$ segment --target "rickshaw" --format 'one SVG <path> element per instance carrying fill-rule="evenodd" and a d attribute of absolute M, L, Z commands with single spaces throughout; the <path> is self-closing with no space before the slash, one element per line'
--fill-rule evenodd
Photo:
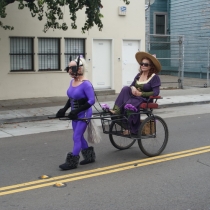
<path fill-rule="evenodd" d="M 150 96 L 146 102 L 141 104 L 138 112 L 133 113 L 129 116 L 125 114 L 114 115 L 109 112 L 103 110 L 101 111 L 94 112 L 91 118 L 76 119 L 79 120 L 87 120 L 100 119 L 103 133 L 107 134 L 109 135 L 109 139 L 111 143 L 116 149 L 123 150 L 130 148 L 137 140 L 140 149 L 145 155 L 151 157 L 160 155 L 166 147 L 168 141 L 169 133 L 168 128 L 166 122 L 162 118 L 158 116 L 153 114 L 153 109 L 157 109 L 158 105 L 157 100 L 163 98 L 160 96 Z M 129 132 L 126 136 L 122 133 L 126 130 L 130 131 L 130 127 L 128 119 L 132 114 L 140 114 L 141 122 L 140 126 L 138 130 L 138 134 L 134 135 Z M 59 118 L 62 120 L 69 120 L 69 118 Z M 98 102 L 100 106 L 102 105 Z"/>

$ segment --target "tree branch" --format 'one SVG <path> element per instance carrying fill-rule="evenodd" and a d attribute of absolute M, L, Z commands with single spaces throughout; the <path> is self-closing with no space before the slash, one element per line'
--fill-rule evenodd
<path fill-rule="evenodd" d="M 69 28 L 65 22 L 61 23 L 60 24 L 60 20 L 63 20 L 63 13 L 60 7 L 68 6 L 70 15 L 70 19 L 72 20 L 71 27 L 73 29 L 77 29 L 76 21 L 77 17 L 76 13 L 84 8 L 85 8 L 85 13 L 87 16 L 86 22 L 82 28 L 82 32 L 84 33 L 90 29 L 95 25 L 98 26 L 99 30 L 101 31 L 103 27 L 102 21 L 101 20 L 103 17 L 100 10 L 104 7 L 101 3 L 101 0 L 44 0 L 16 0 L 18 3 L 19 1 L 18 9 L 22 10 L 24 7 L 29 8 L 31 13 L 32 17 L 38 16 L 38 20 L 42 20 L 44 15 L 46 16 L 47 20 L 44 26 L 44 32 L 47 32 L 50 28 L 55 29 L 59 29 L 66 30 Z M 0 18 L 5 18 L 7 15 L 5 11 L 7 5 L 16 2 L 13 0 L 0 0 Z M 0 27 L 7 29 L 13 30 L 15 28 L 11 26 L 4 26 L 0 20 Z M 127 4 L 131 3 L 127 0 L 123 0 Z M 46 5 L 47 9 L 48 10 L 44 11 L 44 7 Z"/>

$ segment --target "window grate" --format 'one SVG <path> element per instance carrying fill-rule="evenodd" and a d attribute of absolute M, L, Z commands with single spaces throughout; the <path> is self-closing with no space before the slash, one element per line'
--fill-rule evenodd
<path fill-rule="evenodd" d="M 39 65 L 39 71 L 51 71 L 60 70 L 60 39 L 58 38 L 39 38 L 38 45 L 39 51 L 38 49 Z"/>
<path fill-rule="evenodd" d="M 69 62 L 70 61 L 76 59 L 78 55 L 82 55 L 85 59 L 85 39 L 69 38 L 65 38 L 65 66 L 68 66 Z"/>
<path fill-rule="evenodd" d="M 34 69 L 34 42 L 33 38 L 23 37 L 10 37 L 10 70 L 11 72 L 22 71 L 33 71 Z"/>

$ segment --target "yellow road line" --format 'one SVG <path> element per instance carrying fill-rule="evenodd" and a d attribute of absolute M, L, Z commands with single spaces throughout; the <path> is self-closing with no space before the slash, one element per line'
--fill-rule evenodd
<path fill-rule="evenodd" d="M 144 166 L 172 160 L 200 154 L 210 152 L 210 146 L 209 149 L 207 149 L 195 152 L 188 153 L 189 150 L 188 149 L 186 154 L 171 156 L 173 157 L 165 157 L 167 156 L 166 154 L 164 159 L 162 155 L 161 157 L 163 158 L 158 159 L 151 161 L 152 158 L 148 158 L 149 161 L 145 162 L 139 161 L 133 161 L 129 163 L 135 163 L 135 165 L 131 165 L 119 168 L 111 169 L 112 170 L 98 172 L 91 174 L 87 174 L 83 176 L 80 176 L 67 179 L 63 179 L 62 182 L 70 182 L 74 181 L 88 178 L 98 176 L 109 174 L 122 171 Z M 30 187 L 26 187 L 18 189 L 5 191 L 6 192 L 0 192 L 0 196 L 26 191 L 30 190 L 44 187 L 51 186 L 55 184 L 54 180 L 50 180 L 50 181 L 51 182 L 47 183 L 36 185 Z M 82 173 L 77 173 L 77 174 L 81 174 Z M 124 164 L 120 164 L 118 165 L 122 165 Z M 110 167 L 106 167 L 104 168 L 108 168 Z M 179 152 L 182 153 L 184 152 Z M 93 171 L 95 170 L 90 170 Z"/>
<path fill-rule="evenodd" d="M 154 157 L 142 159 L 124 163 L 119 164 L 96 169 L 80 172 L 70 174 L 54 177 L 48 178 L 50 179 L 45 179 L 28 182 L 20 184 L 13 185 L 0 188 L 0 192 L 3 191 L 16 188 L 25 187 L 31 185 L 33 185 L 43 183 L 50 182 L 54 181 L 71 177 L 76 176 L 78 176 L 86 174 L 93 173 L 97 172 L 111 169 L 115 168 L 139 163 L 143 162 L 147 162 L 153 160 L 161 159 L 166 157 L 178 155 L 192 152 L 206 149 L 210 148 L 210 146 L 206 146 L 198 148 L 183 151 L 179 152 L 172 153 Z"/>

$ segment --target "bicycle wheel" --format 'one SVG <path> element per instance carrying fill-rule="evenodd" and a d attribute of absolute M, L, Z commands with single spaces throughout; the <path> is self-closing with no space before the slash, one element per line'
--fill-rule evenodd
<path fill-rule="evenodd" d="M 168 134 L 169 136 L 167 124 L 165 122 L 161 117 L 157 116 L 149 116 L 151 117 L 147 117 L 141 124 L 139 131 L 139 135 L 140 139 L 138 140 L 138 144 L 142 152 L 146 155 L 150 157 L 156 156 L 160 154 L 165 148 L 167 144 L 168 140 Z"/>
<path fill-rule="evenodd" d="M 109 138 L 112 145 L 116 148 L 120 150 L 128 149 L 129 148 L 134 144 L 136 140 L 134 139 L 129 138 L 129 136 L 126 136 L 128 137 L 122 135 L 122 133 L 124 129 L 120 124 L 121 123 L 112 122 L 110 126 L 110 131 Z"/>

